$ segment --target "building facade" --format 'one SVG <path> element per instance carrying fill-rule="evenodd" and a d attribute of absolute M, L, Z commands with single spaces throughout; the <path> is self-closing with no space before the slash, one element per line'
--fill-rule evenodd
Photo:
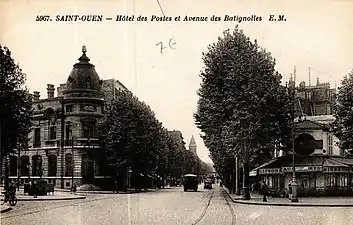
<path fill-rule="evenodd" d="M 14 155 L 10 156 L 10 179 L 16 180 L 19 178 L 21 184 L 26 183 L 31 179 L 35 179 L 39 178 L 44 179 L 58 187 L 65 188 L 70 188 L 74 182 L 79 185 L 84 184 L 90 184 L 110 182 L 106 165 L 102 149 L 99 141 L 97 128 L 99 120 L 103 119 L 104 113 L 104 107 L 105 103 L 114 99 L 118 90 L 127 90 L 125 86 L 115 79 L 105 80 L 101 80 L 95 70 L 95 66 L 89 62 L 91 60 L 87 57 L 85 47 L 83 47 L 82 54 L 78 63 L 74 64 L 73 68 L 65 84 L 61 84 L 57 89 L 57 96 L 55 96 L 55 87 L 51 84 L 47 85 L 47 99 L 40 99 L 40 92 L 34 92 L 33 97 L 33 129 L 29 136 L 29 146 L 27 150 L 20 152 L 20 155 Z"/>
<path fill-rule="evenodd" d="M 335 100 L 336 96 L 336 89 L 331 88 L 329 83 L 325 82 L 326 83 L 320 83 L 317 77 L 317 82 L 315 86 L 306 86 L 304 81 L 300 83 L 298 87 L 296 87 L 296 96 L 298 100 L 297 108 L 297 112 L 308 116 L 331 115 L 332 113 L 332 106 Z"/>

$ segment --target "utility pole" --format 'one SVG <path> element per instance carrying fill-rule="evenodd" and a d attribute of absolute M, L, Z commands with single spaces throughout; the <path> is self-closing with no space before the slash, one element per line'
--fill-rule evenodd
<path fill-rule="evenodd" d="M 311 86 L 311 69 L 312 68 L 308 67 L 309 71 L 309 86 Z"/>
<path fill-rule="evenodd" d="M 294 105 L 295 101 L 295 86 L 294 83 L 292 87 L 290 87 L 292 90 L 292 103 L 293 101 L 292 108 L 292 158 L 293 168 L 293 172 L 292 189 L 292 193 L 291 202 L 297 202 L 299 201 L 297 197 L 297 189 L 298 185 L 296 180 L 295 161 L 295 121 L 294 123 L 295 115 L 295 109 Z"/>

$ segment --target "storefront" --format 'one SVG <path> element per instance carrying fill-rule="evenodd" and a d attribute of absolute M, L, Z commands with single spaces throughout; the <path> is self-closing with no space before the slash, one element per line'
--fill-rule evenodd
<path fill-rule="evenodd" d="M 316 155 L 311 155 L 309 156 L 296 156 L 295 160 L 296 162 L 296 177 L 298 185 L 298 196 L 313 196 L 336 195 L 346 196 L 353 195 L 353 159 L 349 159 L 338 156 Z M 262 182 L 266 183 L 270 191 L 278 196 L 283 195 L 288 192 L 288 188 L 293 178 L 293 170 L 292 155 L 284 155 L 286 156 L 279 157 L 251 171 L 250 174 L 252 182 Z"/>

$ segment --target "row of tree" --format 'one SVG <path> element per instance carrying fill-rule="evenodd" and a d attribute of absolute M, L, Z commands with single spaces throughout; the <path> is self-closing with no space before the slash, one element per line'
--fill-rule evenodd
<path fill-rule="evenodd" d="M 265 162 L 273 157 L 274 149 L 288 151 L 290 146 L 292 113 L 293 106 L 290 89 L 281 85 L 281 76 L 275 69 L 275 61 L 270 54 L 258 45 L 256 40 L 252 42 L 237 26 L 233 32 L 226 30 L 223 37 L 219 37 L 217 42 L 208 47 L 208 52 L 203 54 L 204 68 L 201 73 L 202 83 L 198 92 L 199 98 L 195 120 L 198 127 L 203 133 L 202 137 L 209 150 L 217 171 L 224 176 L 232 172 L 234 164 L 234 158 L 238 157 L 242 163 L 243 179 L 243 199 L 250 199 L 249 186 L 249 169 Z"/>
<path fill-rule="evenodd" d="M 148 105 L 141 101 L 129 91 L 120 91 L 112 102 L 107 103 L 105 111 L 105 119 L 99 124 L 99 130 L 103 146 L 105 148 L 109 166 L 116 173 L 123 168 L 130 168 L 132 171 L 132 180 L 139 180 L 140 174 L 149 175 L 157 174 L 165 179 L 167 177 L 175 179 L 179 179 L 182 174 L 189 173 L 195 173 L 204 174 L 209 170 L 208 165 L 201 160 L 192 152 L 185 149 L 184 145 L 179 145 L 177 140 L 163 127 L 162 123 L 157 120 L 154 113 Z"/>
<path fill-rule="evenodd" d="M 202 79 L 201 87 L 198 92 L 199 98 L 197 106 L 197 111 L 194 116 L 197 126 L 203 132 L 202 137 L 209 150 L 217 172 L 225 177 L 233 172 L 236 162 L 235 158 L 242 161 L 243 199 L 250 199 L 249 186 L 249 167 L 253 168 L 264 163 L 273 157 L 274 149 L 290 152 L 292 148 L 292 143 L 294 136 L 294 114 L 295 85 L 293 81 L 283 86 L 281 82 L 282 77 L 275 69 L 275 59 L 271 55 L 258 45 L 256 40 L 252 41 L 236 26 L 233 32 L 226 30 L 223 37 L 219 37 L 217 42 L 209 46 L 207 52 L 203 54 L 204 68 L 200 75 Z M 344 77 L 333 108 L 335 121 L 332 125 L 334 133 L 340 139 L 339 146 L 352 156 L 353 149 L 353 70 L 349 75 Z M 228 183 L 229 188 L 234 192 L 237 187 L 233 184 L 236 177 L 232 176 L 232 182 Z"/>

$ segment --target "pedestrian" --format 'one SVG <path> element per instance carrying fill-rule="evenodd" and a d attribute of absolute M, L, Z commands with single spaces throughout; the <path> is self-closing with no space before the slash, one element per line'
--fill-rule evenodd
<path fill-rule="evenodd" d="M 289 199 L 293 198 L 292 197 L 292 186 L 290 183 L 288 186 L 289 195 Z"/>
<path fill-rule="evenodd" d="M 267 202 L 267 195 L 268 187 L 267 186 L 263 181 L 262 186 L 261 190 L 262 189 L 263 198 L 263 202 Z"/>
<path fill-rule="evenodd" d="M 34 179 L 32 187 L 32 191 L 34 198 L 37 198 L 38 187 L 36 179 L 35 181 Z"/>
<path fill-rule="evenodd" d="M 251 188 L 252 192 L 256 191 L 255 190 L 255 183 L 252 183 Z"/>
<path fill-rule="evenodd" d="M 76 194 L 77 188 L 77 186 L 75 182 L 73 184 L 72 190 L 73 188 L 73 193 Z"/>

